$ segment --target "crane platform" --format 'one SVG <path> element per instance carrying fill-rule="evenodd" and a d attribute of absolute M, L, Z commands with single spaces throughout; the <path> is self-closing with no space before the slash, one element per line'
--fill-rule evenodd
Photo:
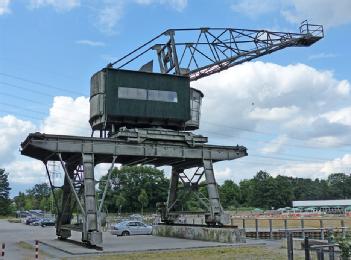
<path fill-rule="evenodd" d="M 131 142 L 127 139 L 87 137 L 45 134 L 39 133 L 31 133 L 21 145 L 22 149 L 21 154 L 37 159 L 44 162 L 51 161 L 60 161 L 58 154 L 61 154 L 63 161 L 80 160 L 83 153 L 90 153 L 94 154 L 94 165 L 101 163 L 111 163 L 113 156 L 117 156 L 115 163 L 119 163 L 125 165 L 148 164 L 156 166 L 176 166 L 183 169 L 197 167 L 204 159 L 208 159 L 214 162 L 236 159 L 247 155 L 247 149 L 243 146 L 222 146 L 205 144 L 201 142 L 190 146 L 185 142 L 174 142 L 171 144 L 163 144 L 162 140 L 156 141 L 150 143 L 146 142 L 139 143 Z"/>

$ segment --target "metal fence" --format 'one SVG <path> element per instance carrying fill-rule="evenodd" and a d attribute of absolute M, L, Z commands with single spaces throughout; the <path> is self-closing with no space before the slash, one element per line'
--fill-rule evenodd
<path fill-rule="evenodd" d="M 309 237 L 305 237 L 303 243 L 303 247 L 305 255 L 305 260 L 311 260 L 315 259 L 320 260 L 328 259 L 331 260 L 340 259 L 340 252 L 339 245 L 331 240 L 332 236 L 329 236 L 329 239 L 326 241 L 312 241 Z M 288 233 L 287 238 L 287 252 L 288 260 L 294 260 L 294 242 L 292 233 Z"/>

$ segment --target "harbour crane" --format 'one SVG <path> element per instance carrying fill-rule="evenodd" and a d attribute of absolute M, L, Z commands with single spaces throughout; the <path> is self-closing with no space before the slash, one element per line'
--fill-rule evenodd
<path fill-rule="evenodd" d="M 40 160 L 44 163 L 52 190 L 61 189 L 60 198 L 54 197 L 58 215 L 56 225 L 56 233 L 59 238 L 66 239 L 71 236 L 71 231 L 82 231 L 82 241 L 90 245 L 102 246 L 102 237 L 100 216 L 114 165 L 118 163 L 125 165 L 137 165 L 172 166 L 167 202 L 160 204 L 161 220 L 166 223 L 171 224 L 175 222 L 181 213 L 179 209 L 181 198 L 180 193 L 182 189 L 195 195 L 205 211 L 205 222 L 209 225 L 223 225 L 228 223 L 229 217 L 224 211 L 221 205 L 212 163 L 227 160 L 233 160 L 247 155 L 246 147 L 237 145 L 231 146 L 208 145 L 206 137 L 191 132 L 199 128 L 201 104 L 203 96 L 201 91 L 191 87 L 191 82 L 288 47 L 308 47 L 324 37 L 323 26 L 312 24 L 304 21 L 299 28 L 298 33 L 243 29 L 219 28 L 169 29 L 94 74 L 91 79 L 90 100 L 90 123 L 92 130 L 91 137 L 55 135 L 36 133 L 31 133 L 21 145 L 21 154 Z M 96 198 L 94 172 L 94 167 L 101 163 L 111 163 L 101 201 Z M 59 161 L 65 173 L 64 183 L 62 187 L 53 186 L 48 167 L 48 161 Z M 82 223 L 71 225 L 72 214 L 76 205 L 82 216 Z M 200 182 L 204 176 L 208 197 L 199 191 Z M 100 132 L 98 137 L 94 136 L 95 131 Z M 195 170 L 189 174 L 189 168 Z M 154 63 L 158 64 L 154 70 Z"/>

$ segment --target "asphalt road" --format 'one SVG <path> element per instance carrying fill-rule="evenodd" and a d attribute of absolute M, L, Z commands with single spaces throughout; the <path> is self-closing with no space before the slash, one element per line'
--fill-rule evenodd
<path fill-rule="evenodd" d="M 34 256 L 34 250 L 31 250 L 20 247 L 18 243 L 24 241 L 34 244 L 35 240 L 45 239 L 52 238 L 55 234 L 55 229 L 52 227 L 46 227 L 44 228 L 36 226 L 29 226 L 24 224 L 16 223 L 10 223 L 6 220 L 0 220 L 0 244 L 5 243 L 5 259 L 29 259 L 30 256 Z"/>
<path fill-rule="evenodd" d="M 6 220 L 0 220 L 0 243 L 6 243 L 5 254 L 5 259 L 14 259 L 18 260 L 25 259 L 34 259 L 34 249 L 25 248 L 19 244 L 23 240 L 27 246 L 34 245 L 36 239 L 40 241 L 39 250 L 40 259 L 58 259 L 74 257 L 81 255 L 101 254 L 102 252 L 80 246 L 76 244 L 60 241 L 56 239 L 55 228 L 51 227 L 30 226 L 18 223 L 10 223 Z M 109 232 L 103 232 L 104 245 L 103 253 L 119 253 L 144 251 L 201 248 L 207 247 L 228 246 L 228 244 L 213 242 L 199 241 L 165 237 L 159 237 L 148 235 L 121 237 L 112 236 Z M 71 240 L 81 241 L 81 234 L 77 232 L 72 232 Z"/>

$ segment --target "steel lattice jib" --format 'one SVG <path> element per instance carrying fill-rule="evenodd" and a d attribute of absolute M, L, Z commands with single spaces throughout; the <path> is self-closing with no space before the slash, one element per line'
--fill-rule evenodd
<path fill-rule="evenodd" d="M 93 130 L 105 130 L 112 131 L 125 126 L 129 128 L 154 127 L 159 127 L 176 130 L 194 130 L 199 128 L 201 102 L 203 95 L 200 91 L 190 87 L 190 81 L 189 77 L 146 72 L 125 70 L 109 68 L 105 68 L 92 76 L 91 81 L 90 110 L 90 123 Z"/>

